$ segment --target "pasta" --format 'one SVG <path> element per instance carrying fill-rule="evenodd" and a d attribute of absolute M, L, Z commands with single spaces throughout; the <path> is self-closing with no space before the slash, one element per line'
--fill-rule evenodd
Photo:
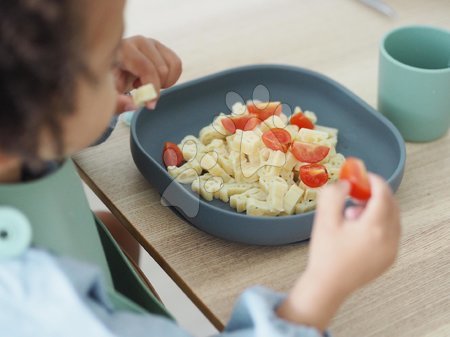
<path fill-rule="evenodd" d="M 151 101 L 156 98 L 158 96 L 154 87 L 153 84 L 149 83 L 149 84 L 144 85 L 132 91 L 131 94 L 135 105 L 140 106 L 144 105 L 147 102 Z"/>
<path fill-rule="evenodd" d="M 219 199 L 238 211 L 254 216 L 281 216 L 304 213 L 312 210 L 316 207 L 317 195 L 324 184 L 337 180 L 340 169 L 346 157 L 336 151 L 339 130 L 327 126 L 317 125 L 318 117 L 313 111 L 303 112 L 300 107 L 295 107 L 293 116 L 289 118 L 279 110 L 274 110 L 275 102 L 268 102 L 260 115 L 250 111 L 250 103 L 245 104 L 237 103 L 233 105 L 231 114 L 227 115 L 222 113 L 210 124 L 201 129 L 198 136 L 190 135 L 184 137 L 178 146 L 185 162 L 178 166 L 168 166 L 168 174 L 181 183 L 191 185 L 192 190 L 208 201 Z M 281 135 L 287 139 L 283 143 L 281 139 Z M 318 179 L 309 178 L 322 178 L 318 184 Z M 254 123 L 255 118 L 261 119 Z M 306 124 L 301 123 L 302 118 Z"/>

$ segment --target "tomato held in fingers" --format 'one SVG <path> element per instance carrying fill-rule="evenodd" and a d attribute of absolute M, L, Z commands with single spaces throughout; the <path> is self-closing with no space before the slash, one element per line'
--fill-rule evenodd
<path fill-rule="evenodd" d="M 262 122 L 263 121 L 270 117 L 274 115 L 280 115 L 282 111 L 282 107 L 281 102 L 266 102 L 256 103 L 252 102 L 247 104 L 247 108 L 250 114 L 252 114 L 259 118 Z"/>
<path fill-rule="evenodd" d="M 273 150 L 278 150 L 283 152 L 287 152 L 291 141 L 291 137 L 288 131 L 280 128 L 275 128 L 267 131 L 262 135 L 262 140 L 265 145 L 269 148 Z"/>
<path fill-rule="evenodd" d="M 317 163 L 321 161 L 329 154 L 330 148 L 326 146 L 308 143 L 298 141 L 294 141 L 291 147 L 291 151 L 295 158 L 301 162 L 310 163 Z"/>
<path fill-rule="evenodd" d="M 222 124 L 226 131 L 227 131 L 232 134 L 234 134 L 238 128 L 239 129 L 241 130 L 248 131 L 253 130 L 255 127 L 261 123 L 261 120 L 253 116 L 244 116 L 240 117 L 230 117 L 224 118 L 221 120 Z"/>
<path fill-rule="evenodd" d="M 171 166 L 180 166 L 184 161 L 183 155 L 181 150 L 180 149 L 177 145 L 177 144 L 169 142 L 165 142 L 164 146 L 163 155 L 163 161 L 166 167 Z"/>
<path fill-rule="evenodd" d="M 363 161 L 357 158 L 352 157 L 348 157 L 344 163 L 341 169 L 339 179 L 349 181 L 350 185 L 350 196 L 356 199 L 364 201 L 368 200 L 371 196 L 370 182 L 369 181 L 367 171 Z"/>
<path fill-rule="evenodd" d="M 324 165 L 318 164 L 308 164 L 300 167 L 299 175 L 302 182 L 306 185 L 312 188 L 317 188 L 322 186 L 327 183 L 328 179 L 328 173 Z"/>
<path fill-rule="evenodd" d="M 303 113 L 299 112 L 291 116 L 290 120 L 290 124 L 291 124 L 298 126 L 301 130 L 301 128 L 314 129 L 314 125 Z"/>

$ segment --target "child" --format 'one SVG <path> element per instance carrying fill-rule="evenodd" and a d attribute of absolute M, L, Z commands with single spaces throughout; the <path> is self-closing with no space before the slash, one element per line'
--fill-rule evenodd
<path fill-rule="evenodd" d="M 4 336 L 186 336 L 160 304 L 145 288 L 102 223 L 90 213 L 72 163 L 63 159 L 97 140 L 107 127 L 114 112 L 132 109 L 130 98 L 120 94 L 142 84 L 153 83 L 157 90 L 173 85 L 182 71 L 178 56 L 158 42 L 140 37 L 122 41 L 124 0 L 17 0 L 0 2 L 0 158 L 0 238 L 7 242 L 9 232 L 1 229 L 6 227 L 13 231 L 29 222 L 33 231 L 33 248 L 0 260 L 0 325 Z M 355 206 L 344 211 L 345 200 L 349 190 L 348 184 L 341 182 L 325 188 L 319 198 L 307 268 L 286 297 L 262 288 L 247 289 L 239 301 L 222 336 L 321 336 L 344 300 L 354 291 L 377 277 L 392 264 L 396 256 L 400 231 L 399 212 L 390 189 L 380 177 L 370 175 L 372 197 L 365 206 Z M 106 281 L 101 283 L 98 271 L 86 262 L 98 264 Z M 0 240 L 0 254 L 6 251 L 1 246 L 4 242 Z M 156 102 L 150 102 L 148 107 L 154 109 Z"/>

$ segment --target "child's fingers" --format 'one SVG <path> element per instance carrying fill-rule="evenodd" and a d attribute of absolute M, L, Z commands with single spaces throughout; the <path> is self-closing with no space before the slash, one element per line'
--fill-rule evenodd
<path fill-rule="evenodd" d="M 144 54 L 147 59 L 151 60 L 156 69 L 158 73 L 161 87 L 166 87 L 165 84 L 167 81 L 169 73 L 169 67 L 165 59 L 160 52 L 156 47 L 156 41 L 142 37 L 138 37 L 136 43 L 137 41 L 137 46 L 140 51 Z"/>
<path fill-rule="evenodd" d="M 371 189 L 371 197 L 367 203 L 366 208 L 362 217 L 364 217 L 368 220 L 367 223 L 374 224 L 378 224 L 382 225 L 385 223 L 384 219 L 388 219 L 397 213 L 397 208 L 396 203 L 391 190 L 389 186 L 384 179 L 374 174 L 369 173 L 369 177 Z"/>
<path fill-rule="evenodd" d="M 156 108 L 157 102 L 158 101 L 154 100 L 150 102 L 148 102 L 144 105 L 148 108 L 146 109 L 153 110 Z"/>
<path fill-rule="evenodd" d="M 134 104 L 132 97 L 128 95 L 119 94 L 117 100 L 116 113 L 119 114 L 126 111 L 136 110 L 137 108 Z"/>
<path fill-rule="evenodd" d="M 156 40 L 156 47 L 159 51 L 164 59 L 169 71 L 167 75 L 166 80 L 162 85 L 163 88 L 167 88 L 171 86 L 176 83 L 180 76 L 182 71 L 182 63 L 180 58 L 173 51 Z"/>
<path fill-rule="evenodd" d="M 373 174 L 369 176 L 371 187 L 372 195 L 366 207 L 365 211 L 360 218 L 362 225 L 365 225 L 374 230 L 370 232 L 374 234 L 373 238 L 378 239 L 378 244 L 382 244 L 384 248 L 384 252 L 385 262 L 389 265 L 393 263 L 397 255 L 401 229 L 400 222 L 400 213 L 392 191 L 387 183 L 380 177 Z"/>
<path fill-rule="evenodd" d="M 139 50 L 135 46 L 129 45 L 123 51 L 123 55 L 121 65 L 122 70 L 127 71 L 136 76 L 139 81 L 142 85 L 150 83 L 154 85 L 156 92 L 160 93 L 159 92 L 161 88 L 161 84 L 158 71 L 153 63 Z"/>
<path fill-rule="evenodd" d="M 339 224 L 342 223 L 344 215 L 343 216 L 346 199 L 350 189 L 350 184 L 346 181 L 340 181 L 333 184 L 326 186 L 320 193 L 318 200 L 317 208 L 316 213 L 316 223 L 324 224 L 325 223 L 335 224 L 335 223 Z"/>
<path fill-rule="evenodd" d="M 346 208 L 345 211 L 345 218 L 348 220 L 355 220 L 359 218 L 363 212 L 364 210 L 364 206 L 360 205 L 355 205 L 357 206 L 351 206 Z"/>
<path fill-rule="evenodd" d="M 113 70 L 113 71 L 115 79 L 116 88 L 119 93 L 124 93 L 130 91 L 132 88 L 132 83 L 134 79 L 134 76 L 129 73 L 118 68 L 117 68 Z"/>

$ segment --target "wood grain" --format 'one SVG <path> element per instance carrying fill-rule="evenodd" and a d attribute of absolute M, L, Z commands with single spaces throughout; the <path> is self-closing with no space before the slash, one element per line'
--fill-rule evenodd
<path fill-rule="evenodd" d="M 389 30 L 400 25 L 415 23 L 430 24 L 450 28 L 450 1 L 395 0 L 388 2 L 401 14 L 397 20 L 388 19 L 354 1 L 282 1 L 234 0 L 218 2 L 204 0 L 136 1 L 128 7 L 127 18 L 137 17 L 129 23 L 127 34 L 142 33 L 162 40 L 179 53 L 184 62 L 183 81 L 235 66 L 258 63 L 287 63 L 316 70 L 340 82 L 372 105 L 376 105 L 378 46 L 379 40 Z M 257 283 L 282 291 L 287 291 L 305 267 L 307 259 L 307 243 L 278 247 L 256 247 L 227 242 L 210 236 L 186 224 L 160 203 L 160 196 L 142 177 L 133 163 L 129 149 L 129 128 L 120 124 L 108 141 L 99 146 L 85 150 L 75 156 L 81 175 L 102 200 L 136 237 L 145 248 L 219 329 L 227 322 L 235 299 L 246 288 Z M 397 195 L 402 211 L 403 232 L 398 262 L 384 276 L 352 296 L 343 306 L 332 324 L 331 331 L 337 336 L 450 336 L 450 134 L 434 142 L 422 144 L 408 143 L 405 176 Z M 149 17 L 146 21 L 135 13 L 148 10 Z"/>

